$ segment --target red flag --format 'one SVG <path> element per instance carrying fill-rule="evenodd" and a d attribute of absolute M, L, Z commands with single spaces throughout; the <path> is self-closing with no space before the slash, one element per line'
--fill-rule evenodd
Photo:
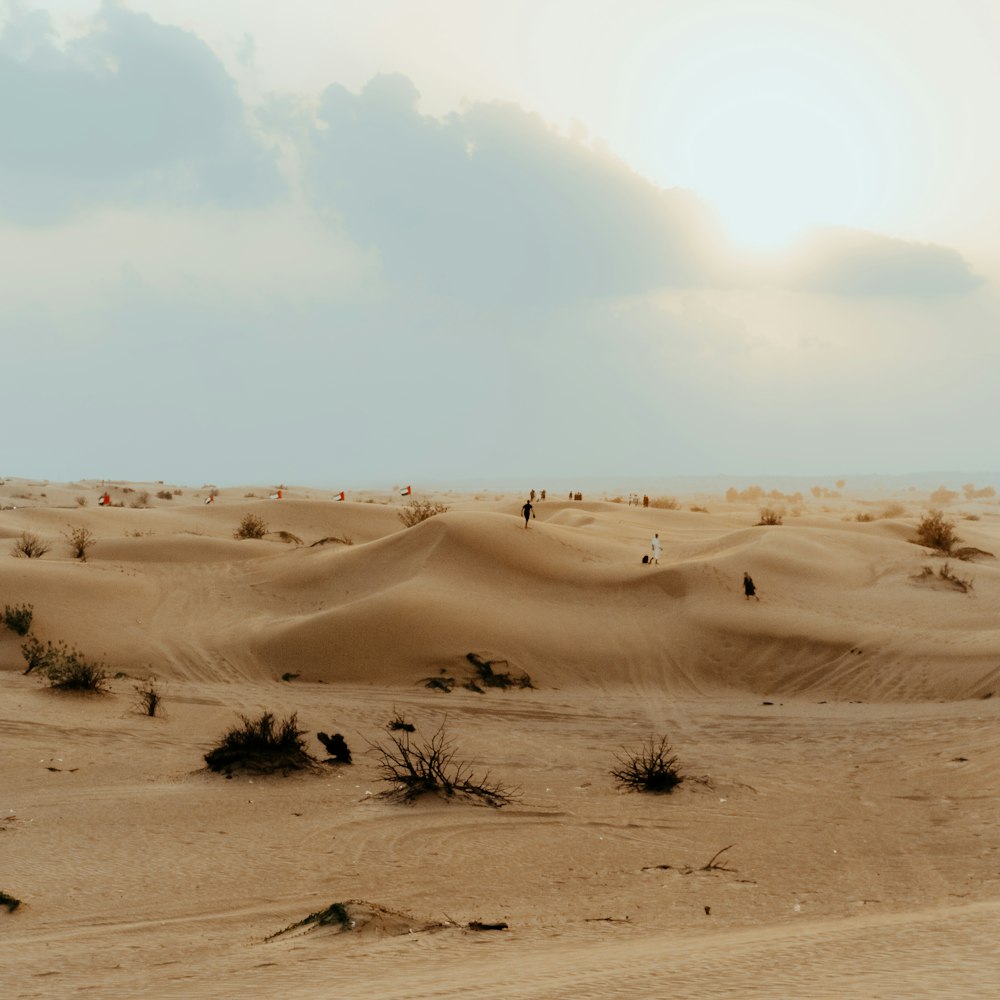
<path fill-rule="evenodd" d="M 344 501 L 345 499 L 345 493 L 344 491 L 340 491 L 337 497 L 338 502 L 339 501 Z"/>
<path fill-rule="evenodd" d="M 407 496 L 411 495 L 412 491 L 412 486 L 408 485 L 401 493 L 402 496 Z"/>

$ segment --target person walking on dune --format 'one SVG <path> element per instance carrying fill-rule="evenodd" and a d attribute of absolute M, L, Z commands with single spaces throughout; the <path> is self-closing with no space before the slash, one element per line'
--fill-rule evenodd
<path fill-rule="evenodd" d="M 756 592 L 756 588 L 754 582 L 747 571 L 743 573 L 743 586 L 746 598 L 748 601 L 753 598 L 759 601 L 760 599 Z"/>
<path fill-rule="evenodd" d="M 530 500 L 526 501 L 521 510 L 525 520 L 525 527 L 527 530 L 529 519 L 535 516 L 533 506 Z"/>
<path fill-rule="evenodd" d="M 651 541 L 652 554 L 649 562 L 657 564 L 658 563 L 662 548 L 658 533 L 657 531 L 654 535 Z"/>

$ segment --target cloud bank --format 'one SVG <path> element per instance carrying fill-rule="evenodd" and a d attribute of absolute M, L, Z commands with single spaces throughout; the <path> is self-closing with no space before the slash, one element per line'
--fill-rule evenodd
<path fill-rule="evenodd" d="M 271 95 L 249 105 L 213 51 L 193 34 L 108 4 L 76 38 L 58 38 L 41 10 L 8 17 L 0 42 L 0 249 L 11 263 L 0 275 L 6 329 L 5 368 L 27 374 L 5 387 L 10 411 L 32 416 L 32 435 L 11 441 L 1 473 L 232 482 L 280 479 L 341 486 L 406 479 L 732 472 L 884 471 L 975 464 L 988 445 L 974 415 L 1000 391 L 994 332 L 999 312 L 994 292 L 957 250 L 846 230 L 819 231 L 777 266 L 736 262 L 710 210 L 692 191 L 658 189 L 594 142 L 563 134 L 516 105 L 477 101 L 440 118 L 421 113 L 417 85 L 395 73 L 376 76 L 355 94 L 334 82 L 317 95 Z M 943 370 L 962 388 L 944 414 L 929 403 L 940 393 Z"/>

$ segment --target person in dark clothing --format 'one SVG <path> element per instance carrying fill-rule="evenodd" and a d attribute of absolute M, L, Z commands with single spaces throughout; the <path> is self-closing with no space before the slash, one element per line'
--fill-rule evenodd
<path fill-rule="evenodd" d="M 528 528 L 528 522 L 530 518 L 535 516 L 533 507 L 531 502 L 529 499 L 523 506 L 521 510 L 525 520 L 525 528 Z"/>
<path fill-rule="evenodd" d="M 756 588 L 752 579 L 748 573 L 744 571 L 743 578 L 743 587 L 747 601 L 754 597 L 759 602 L 759 597 L 756 593 Z"/>

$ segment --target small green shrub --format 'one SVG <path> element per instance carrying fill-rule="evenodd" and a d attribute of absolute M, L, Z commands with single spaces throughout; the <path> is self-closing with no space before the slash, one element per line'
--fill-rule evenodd
<path fill-rule="evenodd" d="M 669 793 L 684 780 L 677 767 L 677 758 L 673 753 L 666 737 L 657 738 L 651 737 L 635 751 L 623 748 L 610 772 L 612 776 L 619 785 L 632 790 L 651 793 Z"/>
<path fill-rule="evenodd" d="M 210 770 L 218 772 L 231 772 L 234 768 L 265 773 L 295 770 L 311 769 L 318 766 L 318 761 L 307 751 L 302 737 L 305 731 L 298 728 L 296 712 L 286 719 L 276 722 L 273 713 L 265 712 L 255 719 L 240 715 L 241 724 L 229 729 L 212 750 L 203 756 Z"/>
<path fill-rule="evenodd" d="M 6 604 L 3 613 L 2 620 L 4 625 L 20 636 L 25 636 L 30 629 L 33 618 L 33 606 L 29 604 L 11 606 Z"/>
<path fill-rule="evenodd" d="M 942 510 L 930 509 L 917 525 L 917 536 L 914 540 L 916 543 L 948 555 L 952 550 L 962 539 L 956 535 L 954 522 L 945 520 Z"/>
<path fill-rule="evenodd" d="M 263 539 L 267 533 L 268 527 L 262 518 L 253 514 L 247 514 L 242 517 L 239 527 L 234 531 L 234 538 L 239 540 L 246 539 Z"/>
<path fill-rule="evenodd" d="M 397 515 L 405 527 L 409 528 L 434 516 L 449 511 L 449 506 L 439 503 L 431 503 L 430 501 L 414 499 L 409 502 Z"/>
<path fill-rule="evenodd" d="M 21 534 L 12 544 L 11 555 L 18 558 L 39 558 L 50 550 L 50 545 L 42 540 L 37 535 L 23 530 Z"/>

